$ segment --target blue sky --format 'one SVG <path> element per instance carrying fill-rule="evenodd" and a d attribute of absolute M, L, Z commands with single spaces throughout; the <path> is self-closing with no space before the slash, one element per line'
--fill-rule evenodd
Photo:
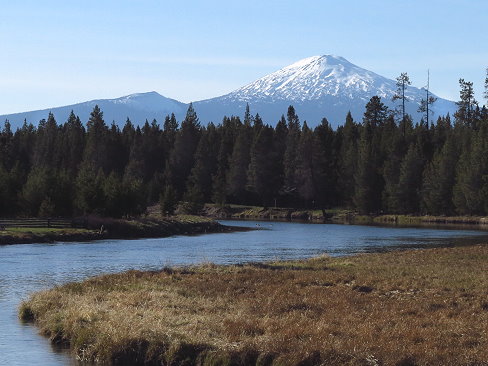
<path fill-rule="evenodd" d="M 488 43 L 486 28 L 488 21 L 488 0 L 458 1 L 305 1 L 183 1 L 125 0 L 43 1 L 26 0 L 17 2 L 0 0 L 0 114 L 60 106 L 93 99 L 118 97 L 123 95 L 154 90 L 165 96 L 187 102 L 222 95 L 300 59 L 314 55 L 331 54 L 342 56 L 355 64 L 392 79 L 406 71 L 416 87 L 425 85 L 428 68 L 431 75 L 431 91 L 442 97 L 457 100 L 459 92 L 458 81 L 460 77 L 474 82 L 477 100 L 483 102 L 482 94 L 486 68 L 488 64 Z"/>

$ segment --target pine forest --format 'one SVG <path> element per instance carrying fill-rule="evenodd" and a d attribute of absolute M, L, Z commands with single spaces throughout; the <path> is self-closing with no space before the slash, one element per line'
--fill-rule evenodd
<path fill-rule="evenodd" d="M 270 206 L 316 209 L 340 207 L 349 208 L 363 214 L 393 213 L 397 214 L 468 215 L 488 215 L 488 112 L 485 106 L 480 107 L 474 98 L 472 83 L 461 80 L 457 113 L 432 120 L 429 110 L 436 101 L 428 97 L 419 107 L 425 117 L 416 124 L 404 110 L 405 96 L 400 96 L 399 111 L 390 111 L 376 95 L 367 102 L 362 121 L 355 121 L 349 113 L 340 127 L 334 130 L 325 117 L 314 130 L 301 120 L 291 105 L 279 121 L 263 121 L 258 114 L 251 115 L 248 107 L 242 120 L 238 117 L 224 117 L 221 123 L 202 125 L 190 103 L 185 120 L 180 122 L 172 115 L 165 118 L 161 125 L 155 119 L 138 128 L 128 119 L 121 130 L 115 123 L 107 124 L 98 106 L 94 108 L 88 121 L 81 121 L 73 112 L 67 121 L 56 121 L 52 113 L 36 127 L 26 122 L 16 131 L 11 130 L 9 122 L 5 121 L 0 137 L 0 217 L 63 216 L 94 214 L 116 217 L 129 217 L 143 214 L 148 206 L 160 202 L 163 212 L 172 213 L 179 201 L 187 212 L 198 212 L 204 203 Z M 408 80 L 403 73 L 398 85 L 404 85 Z"/>

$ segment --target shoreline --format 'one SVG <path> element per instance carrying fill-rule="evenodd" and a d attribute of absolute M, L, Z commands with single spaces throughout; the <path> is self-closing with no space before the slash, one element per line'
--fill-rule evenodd
<path fill-rule="evenodd" d="M 223 225 L 212 219 L 195 216 L 183 216 L 164 219 L 152 218 L 129 220 L 106 218 L 90 218 L 88 221 L 88 229 L 46 229 L 26 228 L 22 230 L 16 229 L 10 229 L 0 232 L 0 245 L 32 244 L 39 243 L 71 242 L 78 241 L 84 242 L 111 239 L 121 239 L 126 240 L 148 238 L 160 238 L 178 235 L 198 235 L 208 233 L 218 233 L 253 230 L 254 229 L 250 228 Z M 99 230 L 103 225 L 103 231 Z"/>
<path fill-rule="evenodd" d="M 404 227 L 421 227 L 458 228 L 470 228 L 479 230 L 488 231 L 488 217 L 476 216 L 431 216 L 397 215 L 393 214 L 377 215 L 361 215 L 349 210 L 326 210 L 326 217 L 321 210 L 298 210 L 286 208 L 269 208 L 246 206 L 239 206 L 235 205 L 224 207 L 219 207 L 207 205 L 204 211 L 204 216 L 214 219 L 227 220 L 238 220 L 247 221 L 254 220 L 276 222 L 296 222 L 322 224 L 366 225 L 374 225 Z"/>
<path fill-rule="evenodd" d="M 162 269 L 158 271 L 133 271 L 101 276 L 35 293 L 19 308 L 19 317 L 25 321 L 34 321 L 42 334 L 50 338 L 53 343 L 69 344 L 75 356 L 86 361 L 97 360 L 114 364 L 202 364 L 311 365 L 370 364 L 373 359 L 378 364 L 477 364 L 488 359 L 488 339 L 484 336 L 488 320 L 488 304 L 486 300 L 488 245 L 475 245 L 466 247 L 409 250 L 335 258 L 321 257 L 306 260 L 228 265 L 206 265 Z"/>
<path fill-rule="evenodd" d="M 85 242 L 110 239 L 129 240 L 147 238 L 161 238 L 176 235 L 198 235 L 208 233 L 216 233 L 257 230 L 254 228 L 219 224 L 216 220 L 280 222 L 294 222 L 298 223 L 354 225 L 394 227 L 432 227 L 442 229 L 462 229 L 488 231 L 488 217 L 457 217 L 427 216 L 387 215 L 372 216 L 354 215 L 347 211 L 342 211 L 328 216 L 324 219 L 322 213 L 317 211 L 293 211 L 289 209 L 266 209 L 261 208 L 229 210 L 228 208 L 211 209 L 207 207 L 204 212 L 204 216 L 196 216 L 186 215 L 167 218 L 150 217 L 130 220 L 94 217 L 89 218 L 88 228 L 84 229 L 69 228 L 65 229 L 45 229 L 40 233 L 36 233 L 37 229 L 32 228 L 18 229 L 14 232 L 10 229 L 0 232 L 0 245 L 8 245 L 81 241 Z M 103 224 L 104 231 L 99 230 Z"/>

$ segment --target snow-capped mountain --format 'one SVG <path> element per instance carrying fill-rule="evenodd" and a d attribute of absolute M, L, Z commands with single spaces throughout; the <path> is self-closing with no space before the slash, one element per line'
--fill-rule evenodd
<path fill-rule="evenodd" d="M 67 106 L 8 115 L 0 116 L 0 121 L 4 122 L 7 118 L 14 129 L 21 126 L 24 120 L 35 125 L 42 119 L 47 119 L 49 112 L 52 112 L 55 118 L 58 123 L 64 123 L 67 119 L 72 109 L 76 115 L 78 115 L 83 123 L 87 122 L 92 111 L 95 105 L 98 105 L 103 113 L 105 122 L 110 125 L 114 120 L 119 126 L 123 126 L 128 117 L 135 125 L 143 125 L 146 119 L 150 122 L 154 119 L 161 123 L 166 115 L 173 113 L 180 119 L 184 117 L 187 107 L 187 105 L 176 100 L 165 97 L 153 91 L 154 92 L 141 93 L 133 94 L 114 99 L 104 99 L 94 100 Z"/>
<path fill-rule="evenodd" d="M 338 56 L 325 55 L 306 58 L 259 79 L 226 95 L 193 103 L 198 115 L 208 120 L 219 121 L 223 115 L 242 115 L 248 102 L 252 114 L 259 113 L 265 122 L 275 124 L 282 114 L 286 114 L 289 105 L 293 105 L 302 122 L 306 119 L 309 126 L 316 126 L 325 116 L 334 127 L 344 122 L 348 111 L 351 112 L 356 121 L 361 121 L 365 106 L 372 96 L 378 95 L 387 106 L 394 108 L 400 102 L 393 103 L 392 98 L 397 89 L 396 81 L 381 76 L 373 72 L 361 68 Z M 421 99 L 426 97 L 425 90 L 409 86 L 405 92 L 409 100 L 406 104 L 406 111 L 412 115 L 415 121 L 419 121 L 421 116 L 417 111 Z M 434 116 L 443 115 L 448 112 L 452 113 L 457 109 L 454 102 L 439 98 L 433 107 Z"/>
<path fill-rule="evenodd" d="M 306 58 L 259 79 L 228 94 L 210 99 L 194 102 L 193 105 L 202 124 L 210 122 L 219 123 L 223 117 L 233 115 L 242 116 L 248 103 L 252 114 L 259 113 L 265 123 L 274 125 L 287 110 L 289 105 L 293 105 L 301 121 L 306 120 L 310 127 L 317 126 L 325 116 L 334 127 L 343 124 L 349 110 L 356 121 L 361 121 L 365 106 L 372 96 L 378 95 L 386 105 L 392 109 L 400 104 L 391 100 L 397 89 L 395 80 L 389 79 L 357 66 L 338 56 L 325 55 Z M 155 92 L 150 92 L 131 95 L 115 99 L 95 100 L 68 106 L 29 112 L 0 116 L 0 121 L 9 120 L 14 128 L 20 126 L 25 120 L 36 125 L 40 120 L 47 117 L 51 110 L 58 122 L 65 122 L 71 110 L 80 117 L 83 122 L 87 121 L 94 106 L 98 104 L 104 114 L 105 121 L 109 124 L 114 121 L 121 127 L 128 117 L 135 125 L 141 125 L 147 120 L 155 119 L 161 123 L 167 114 L 174 113 L 180 122 L 184 117 L 188 105 L 162 96 Z M 426 97 L 425 90 L 410 86 L 405 91 L 409 100 L 406 104 L 406 111 L 413 116 L 414 122 L 420 121 L 421 116 L 417 111 L 421 99 Z M 434 113 L 433 118 L 449 113 L 453 114 L 456 109 L 455 102 L 439 98 L 432 108 Z"/>

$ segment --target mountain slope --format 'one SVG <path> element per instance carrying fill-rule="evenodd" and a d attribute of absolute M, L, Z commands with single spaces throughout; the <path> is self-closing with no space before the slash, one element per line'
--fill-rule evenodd
<path fill-rule="evenodd" d="M 91 112 L 95 105 L 98 105 L 104 114 L 104 119 L 108 125 L 114 121 L 121 127 L 128 117 L 135 125 L 143 125 L 146 119 L 150 122 L 154 119 L 161 123 L 166 115 L 173 113 L 181 119 L 187 109 L 187 105 L 176 100 L 164 97 L 156 92 L 142 93 L 134 94 L 114 99 L 104 99 L 96 100 L 60 107 L 8 115 L 0 116 L 0 121 L 9 120 L 13 128 L 20 127 L 25 119 L 30 123 L 36 124 L 42 119 L 46 119 L 50 111 L 54 114 L 55 118 L 58 123 L 64 123 L 67 119 L 72 109 L 76 115 L 78 115 L 83 123 L 87 122 Z"/>
<path fill-rule="evenodd" d="M 286 114 L 288 106 L 293 105 L 302 122 L 306 120 L 311 127 L 318 125 L 325 116 L 334 127 L 344 123 L 347 112 L 350 111 L 356 121 L 361 121 L 365 105 L 373 95 L 378 95 L 388 107 L 395 108 L 392 98 L 396 91 L 396 81 L 389 79 L 357 66 L 338 56 L 325 55 L 306 58 L 261 78 L 226 95 L 193 103 L 202 124 L 212 121 L 219 124 L 224 116 L 238 115 L 242 117 L 248 102 L 252 114 L 259 113 L 265 122 L 274 125 L 278 121 L 282 114 Z M 58 122 L 65 122 L 72 109 L 85 124 L 94 106 L 98 104 L 104 114 L 105 121 L 109 124 L 114 120 L 121 127 L 129 117 L 135 125 L 140 125 L 155 118 L 161 123 L 167 114 L 174 113 L 180 122 L 184 117 L 188 105 L 162 96 L 155 92 L 150 92 L 131 95 L 115 99 L 95 100 L 68 106 L 29 112 L 0 116 L 0 122 L 9 119 L 14 129 L 22 124 L 24 120 L 36 124 L 52 111 Z M 417 111 L 421 99 L 425 97 L 425 90 L 409 86 L 405 92 L 409 100 L 406 104 L 406 111 L 413 116 L 414 122 L 420 121 L 421 116 Z M 454 102 L 439 98 L 432 108 L 434 112 L 432 118 L 449 113 L 453 114 L 456 109 Z"/>
<path fill-rule="evenodd" d="M 207 120 L 220 121 L 222 115 L 242 115 L 247 102 L 251 109 L 251 113 L 259 113 L 266 123 L 275 124 L 282 114 L 286 114 L 287 108 L 290 104 L 294 106 L 301 120 L 306 120 L 312 126 L 316 126 L 324 116 L 335 126 L 342 124 L 348 111 L 352 113 L 356 120 L 360 121 L 364 112 L 364 106 L 372 96 L 377 95 L 381 97 L 383 102 L 393 109 L 395 105 L 391 100 L 396 91 L 396 81 L 386 78 L 357 66 L 338 56 L 325 55 L 306 58 L 255 81 L 226 95 L 194 103 L 195 109 L 201 118 Z M 421 99 L 425 97 L 425 90 L 412 87 L 408 87 L 406 93 L 409 100 L 406 106 L 407 112 L 413 116 L 416 122 L 421 118 L 417 111 Z M 434 115 L 453 113 L 456 108 L 455 103 L 439 98 L 433 108 Z"/>

